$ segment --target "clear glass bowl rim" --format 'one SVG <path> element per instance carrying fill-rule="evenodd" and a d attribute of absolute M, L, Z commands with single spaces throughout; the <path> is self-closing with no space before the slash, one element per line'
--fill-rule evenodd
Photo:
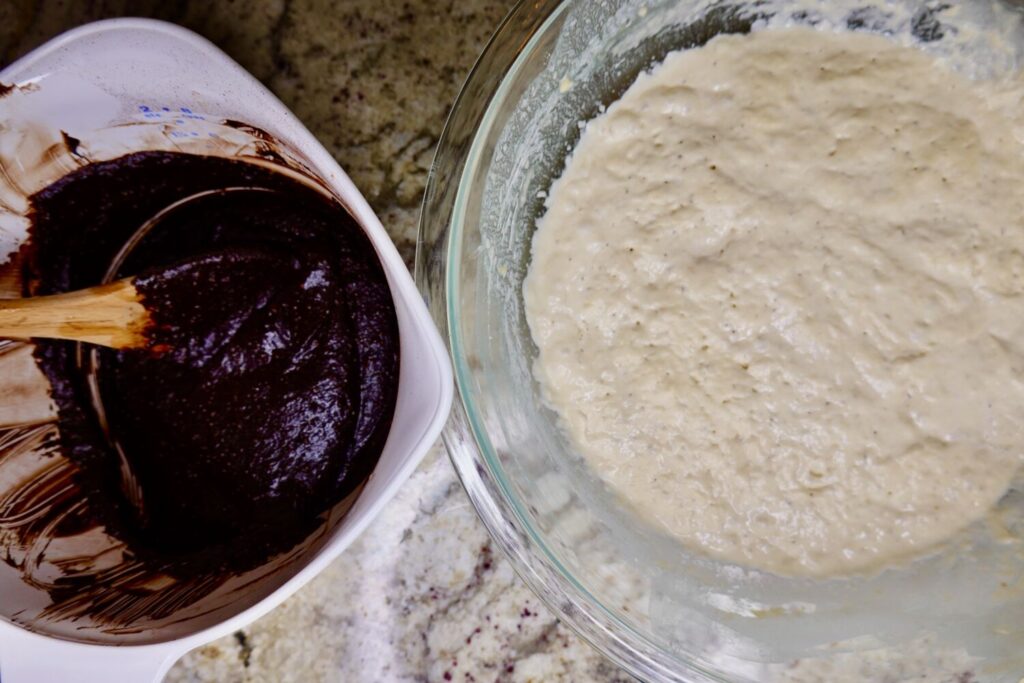
<path fill-rule="evenodd" d="M 414 276 L 438 329 L 449 345 L 455 371 L 455 398 L 451 414 L 442 434 L 444 446 L 473 505 L 495 543 L 504 552 L 521 578 L 567 626 L 620 667 L 641 680 L 701 683 L 723 680 L 658 646 L 622 622 L 593 595 L 584 589 L 556 558 L 527 519 L 502 474 L 500 465 L 465 390 L 467 369 L 457 331 L 448 323 L 452 314 L 450 295 L 459 267 L 451 245 L 458 245 L 464 227 L 459 221 L 457 203 L 463 175 L 473 159 L 476 133 L 488 119 L 488 112 L 507 75 L 514 70 L 519 59 L 529 54 L 536 40 L 558 17 L 562 0 L 519 0 L 492 35 L 463 85 L 437 145 L 424 196 L 417 239 Z"/>

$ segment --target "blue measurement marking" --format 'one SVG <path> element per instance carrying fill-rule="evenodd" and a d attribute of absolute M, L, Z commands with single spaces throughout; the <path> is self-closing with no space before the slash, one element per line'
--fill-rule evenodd
<path fill-rule="evenodd" d="M 185 125 L 188 120 L 194 120 L 203 121 L 207 120 L 205 116 L 195 113 L 190 107 L 179 107 L 177 111 L 173 111 L 170 107 L 166 106 L 155 108 L 149 105 L 143 104 L 137 106 L 144 119 L 164 119 L 170 116 L 174 117 L 173 122 L 178 125 Z"/>
<path fill-rule="evenodd" d="M 197 114 L 187 107 L 181 107 L 180 110 L 181 113 L 185 119 L 201 120 L 205 120 L 204 116 Z"/>

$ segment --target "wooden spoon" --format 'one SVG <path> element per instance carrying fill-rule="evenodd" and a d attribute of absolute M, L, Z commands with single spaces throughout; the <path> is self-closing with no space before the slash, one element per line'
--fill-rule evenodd
<path fill-rule="evenodd" d="M 118 349 L 144 348 L 151 344 L 147 334 L 154 323 L 150 312 L 142 303 L 132 277 L 106 284 L 68 293 L 28 298 L 0 300 L 0 337 L 26 339 L 35 337 L 61 339 L 90 343 Z"/>
<path fill-rule="evenodd" d="M 50 338 L 84 342 L 118 349 L 145 348 L 151 346 L 147 334 L 154 325 L 150 312 L 142 303 L 132 277 L 89 288 L 61 294 L 17 299 L 0 299 L 0 336 L 22 339 L 35 338 Z M 141 519 L 145 518 L 142 491 L 131 464 L 118 445 L 114 444 L 120 463 L 119 474 L 121 489 Z M 102 415 L 102 404 L 99 399 L 98 391 L 94 379 L 90 384 L 93 391 L 94 404 Z M 106 432 L 105 419 L 101 418 L 101 423 Z"/>

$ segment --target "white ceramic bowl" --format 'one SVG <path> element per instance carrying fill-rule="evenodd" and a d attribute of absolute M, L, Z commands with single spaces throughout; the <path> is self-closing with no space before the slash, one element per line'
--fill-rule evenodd
<path fill-rule="evenodd" d="M 158 681 L 177 658 L 191 648 L 234 631 L 269 611 L 329 564 L 372 520 L 429 450 L 447 416 L 453 391 L 447 352 L 401 258 L 376 216 L 343 170 L 282 103 L 237 64 L 203 38 L 183 29 L 157 21 L 126 19 L 93 23 L 63 34 L 0 72 L 0 83 L 19 86 L 0 99 L 0 158 L 6 160 L 0 179 L 0 260 L 6 260 L 26 238 L 28 195 L 49 183 L 55 166 L 69 169 L 86 161 L 59 144 L 64 132 L 80 141 L 78 152 L 95 161 L 145 149 L 164 149 L 229 156 L 259 162 L 265 143 L 262 131 L 268 132 L 291 164 L 316 179 L 350 210 L 372 241 L 385 270 L 394 299 L 401 339 L 399 392 L 391 432 L 376 469 L 349 511 L 333 513 L 321 533 L 312 535 L 297 552 L 233 580 L 199 601 L 165 618 L 111 628 L 83 617 L 73 621 L 46 616 L 49 593 L 24 581 L 25 571 L 0 562 L 0 675 L 5 683 L 24 681 Z M 13 483 L 31 476 L 47 461 L 44 435 L 55 435 L 55 417 L 28 346 L 5 342 L 0 350 L 0 498 Z M 0 517 L 0 552 L 22 558 L 33 549 L 13 548 L 5 527 L 19 522 Z M 0 282 L 0 296 L 19 296 L 17 284 L 8 277 Z M 50 582 L 55 568 L 43 562 L 29 573 Z M 256 128 L 225 126 L 223 120 L 241 121 Z M 56 146 L 37 158 L 51 138 Z"/>

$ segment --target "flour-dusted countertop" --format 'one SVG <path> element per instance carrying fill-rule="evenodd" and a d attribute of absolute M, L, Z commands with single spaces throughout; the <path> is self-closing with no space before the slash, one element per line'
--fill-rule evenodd
<path fill-rule="evenodd" d="M 556 621 L 523 584 L 488 539 L 440 446 L 436 448 L 364 535 L 324 573 L 273 612 L 242 631 L 190 653 L 169 673 L 168 681 L 190 682 L 443 681 L 625 681 L 630 680 Z M 96 19 L 117 16 L 148 16 L 179 23 L 208 37 L 270 87 L 338 159 L 379 215 L 407 261 L 411 263 L 421 197 L 434 148 L 450 106 L 475 57 L 512 3 L 508 0 L 348 0 L 240 0 L 220 2 L 141 0 L 105 0 L 89 3 L 17 0 L 0 3 L 0 67 L 65 29 Z"/>

